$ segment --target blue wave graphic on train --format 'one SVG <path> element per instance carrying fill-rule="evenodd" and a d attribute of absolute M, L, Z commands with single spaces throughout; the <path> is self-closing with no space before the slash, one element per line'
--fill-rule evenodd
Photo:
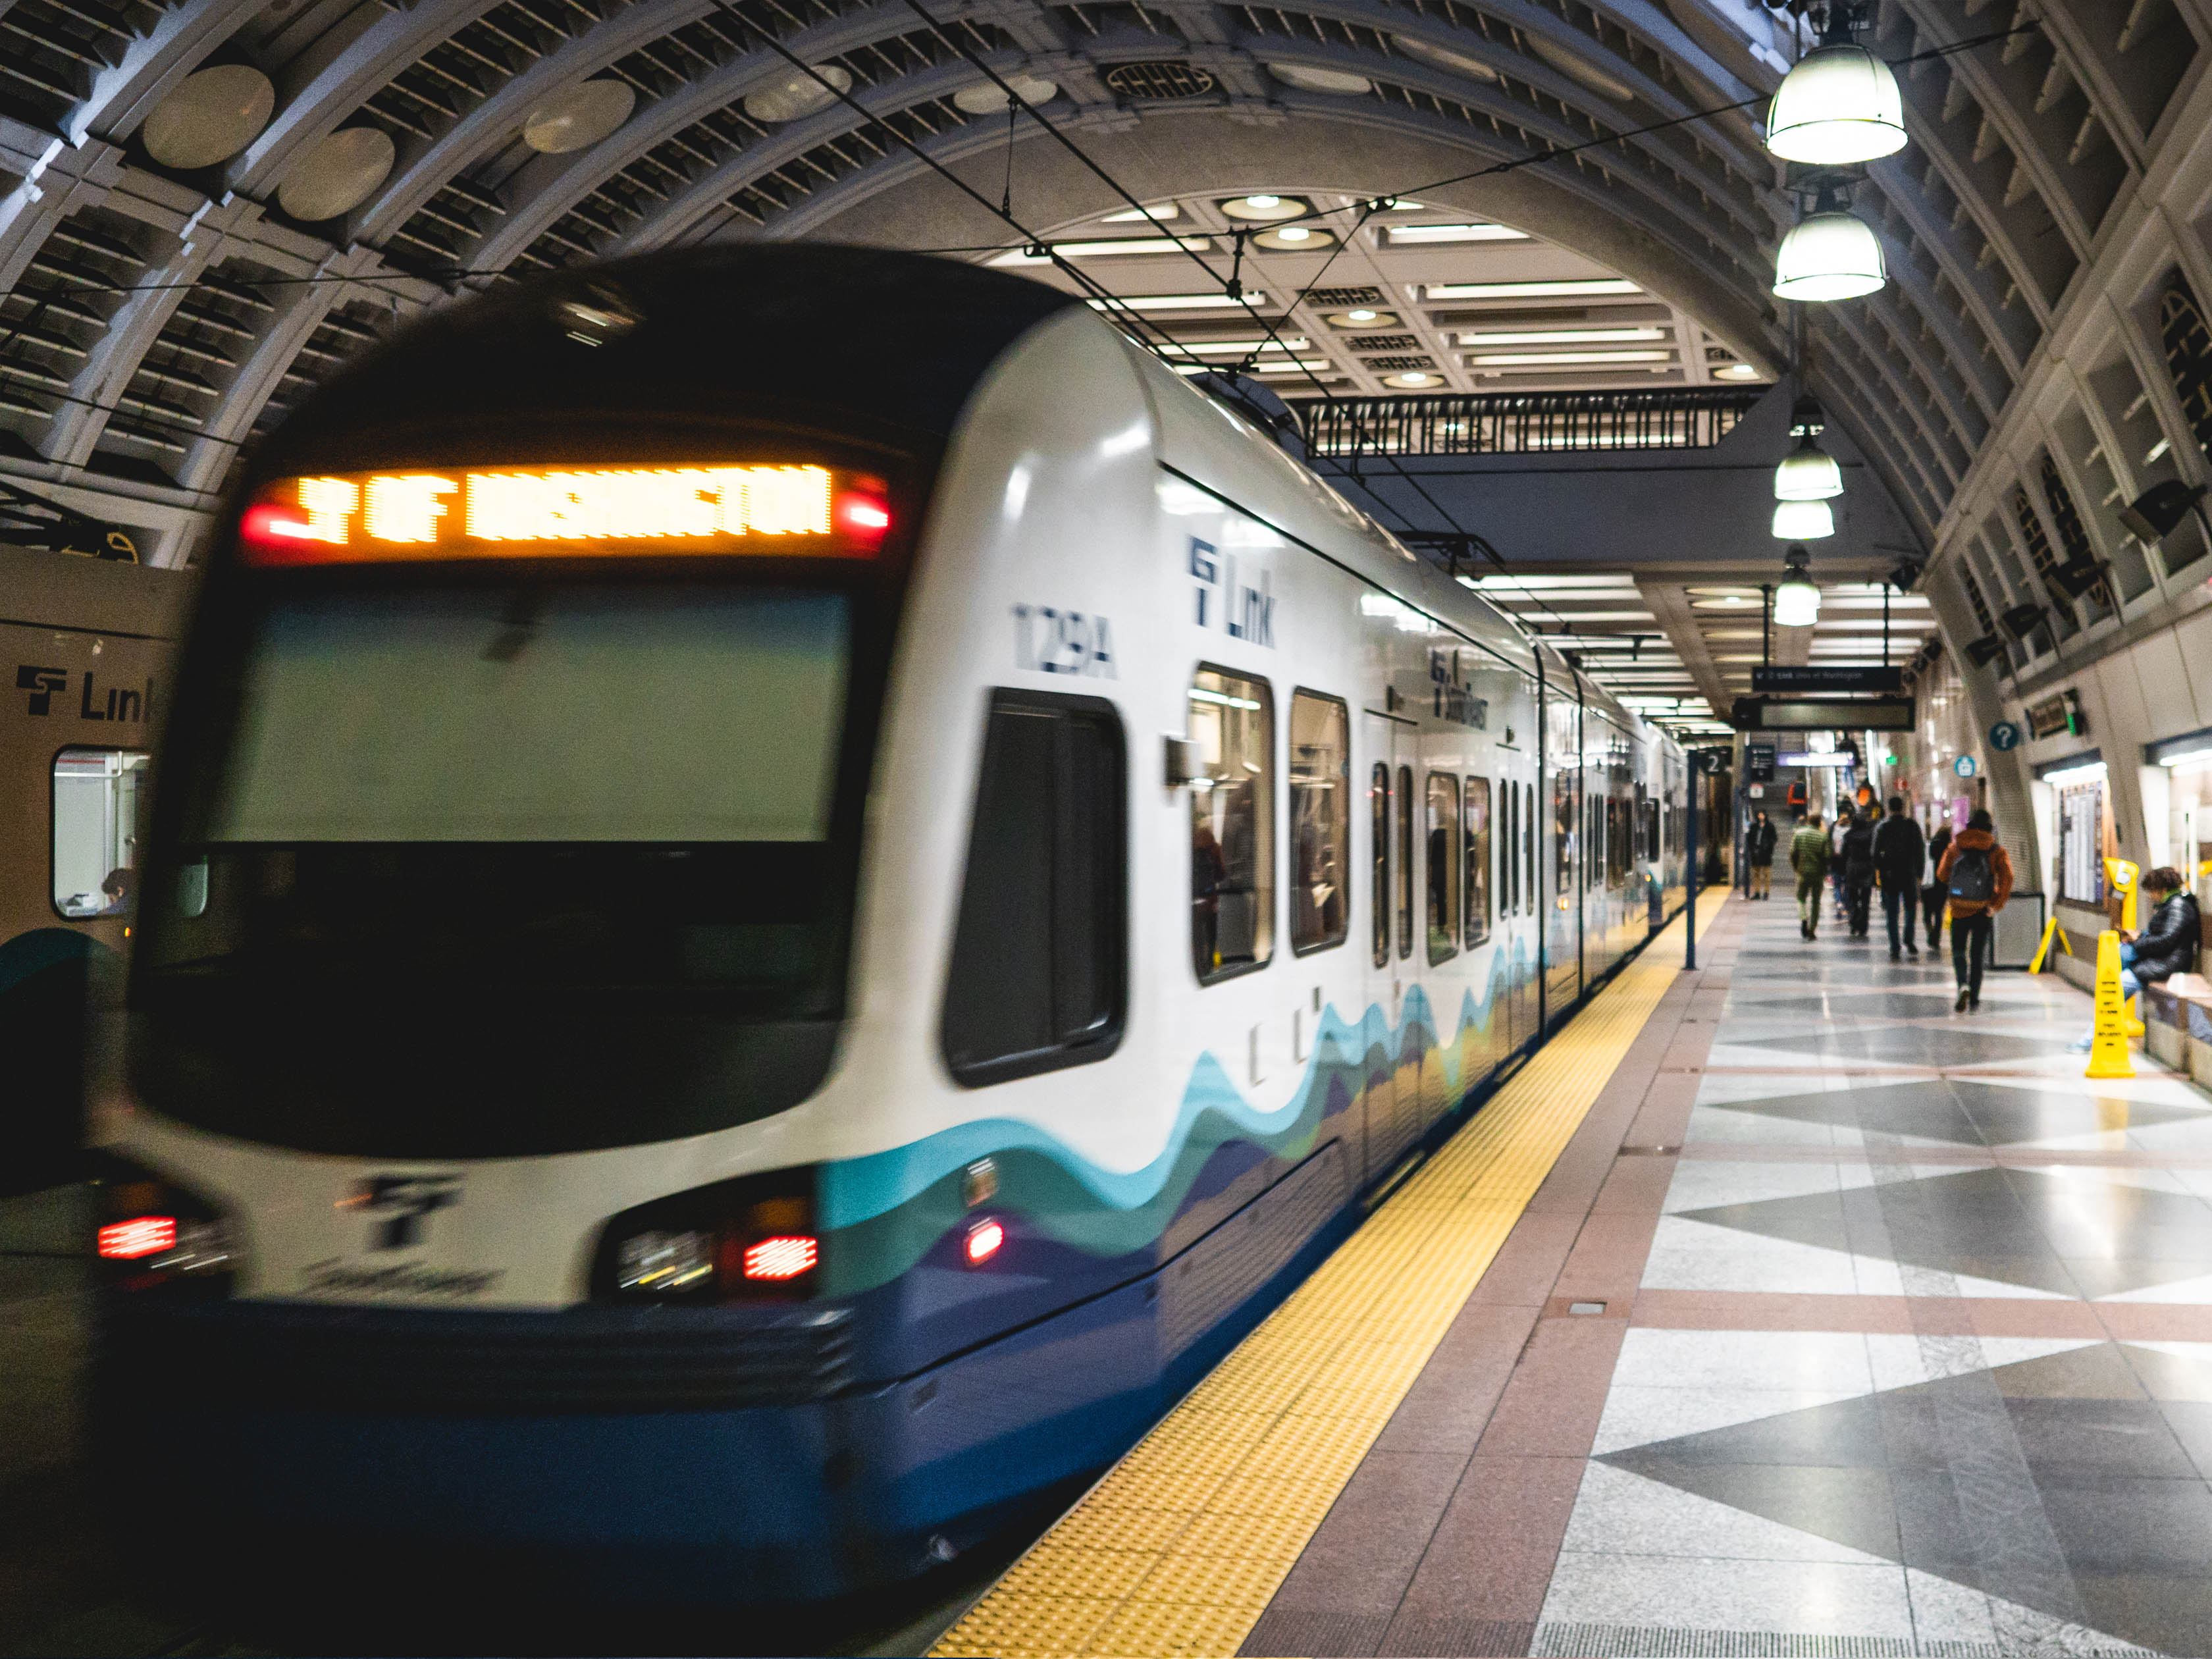
<path fill-rule="evenodd" d="M 1486 1070 L 1497 1058 L 1487 1054 L 1470 1065 L 1462 1050 L 1469 1029 L 1486 1036 L 1503 996 L 1526 980 L 1531 961 L 1522 940 L 1515 940 L 1510 966 L 1504 950 L 1496 952 L 1482 999 L 1463 990 L 1457 1029 L 1449 1042 L 1437 1042 L 1430 1002 L 1419 985 L 1407 991 L 1401 1018 L 1395 1031 L 1379 1006 L 1370 1005 L 1357 1024 L 1346 1023 L 1331 1008 L 1325 1010 L 1300 1084 L 1285 1105 L 1270 1113 L 1252 1107 L 1211 1050 L 1200 1054 L 1162 1151 L 1151 1162 L 1124 1173 L 1102 1169 L 1042 1127 L 1018 1120 L 989 1118 L 957 1125 L 906 1146 L 823 1166 L 821 1194 L 824 1224 L 832 1229 L 858 1226 L 909 1204 L 978 1159 L 1030 1152 L 1051 1160 L 1101 1206 L 1124 1213 L 1154 1205 L 1182 1170 L 1194 1177 L 1191 1152 L 1240 1141 L 1256 1142 L 1272 1153 L 1293 1154 L 1322 1122 L 1330 1085 L 1348 1068 L 1365 1072 L 1369 1055 L 1380 1049 L 1394 1066 L 1441 1060 L 1448 1096 L 1455 1099 L 1467 1085 L 1466 1072 Z M 1425 1038 L 1418 1053 L 1405 1052 L 1406 1038 L 1417 1032 Z"/>

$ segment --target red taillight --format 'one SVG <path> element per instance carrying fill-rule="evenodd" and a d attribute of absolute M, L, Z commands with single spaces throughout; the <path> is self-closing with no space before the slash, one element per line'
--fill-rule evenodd
<path fill-rule="evenodd" d="M 836 509 L 837 526 L 854 540 L 872 549 L 885 537 L 892 521 L 890 509 L 883 501 L 867 495 L 848 491 L 839 495 Z"/>
<path fill-rule="evenodd" d="M 119 1261 L 135 1260 L 174 1249 L 178 1241 L 178 1221 L 173 1215 L 145 1215 L 100 1226 L 97 1237 L 97 1252 L 102 1259 Z"/>
<path fill-rule="evenodd" d="M 816 1267 L 819 1253 L 818 1241 L 811 1236 L 778 1236 L 763 1239 L 745 1248 L 741 1262 L 744 1279 L 758 1281 L 786 1281 L 800 1277 Z"/>
<path fill-rule="evenodd" d="M 986 1219 L 971 1226 L 965 1241 L 965 1255 L 969 1265 L 979 1265 L 994 1256 L 1006 1242 L 1003 1224 L 994 1219 Z"/>

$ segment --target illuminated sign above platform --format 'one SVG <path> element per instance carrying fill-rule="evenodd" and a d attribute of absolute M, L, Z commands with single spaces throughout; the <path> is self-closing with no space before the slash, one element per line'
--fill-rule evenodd
<path fill-rule="evenodd" d="M 302 477 L 282 481 L 262 490 L 240 525 L 248 562 L 276 565 L 523 556 L 595 556 L 625 554 L 743 554 L 809 556 L 869 556 L 877 550 L 891 521 L 881 483 L 813 465 L 672 468 L 438 470 Z"/>

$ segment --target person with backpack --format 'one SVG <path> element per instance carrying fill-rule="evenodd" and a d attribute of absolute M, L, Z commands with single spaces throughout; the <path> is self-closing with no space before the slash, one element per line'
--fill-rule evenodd
<path fill-rule="evenodd" d="M 1900 947 L 1917 958 L 1917 913 L 1921 878 L 1926 867 L 1927 855 L 1919 826 L 1906 814 L 1904 797 L 1893 795 L 1887 803 L 1887 815 L 1874 833 L 1873 854 L 1881 891 L 1892 962 L 1900 961 Z M 1903 916 L 1901 935 L 1899 922 L 1900 909 Z"/>
<path fill-rule="evenodd" d="M 1874 849 L 1875 830 L 1868 816 L 1853 811 L 1842 840 L 1845 901 L 1850 939 L 1862 941 L 1869 936 L 1871 897 L 1877 871 Z"/>
<path fill-rule="evenodd" d="M 1790 864 L 1796 878 L 1796 897 L 1800 915 L 1802 937 L 1809 941 L 1816 937 L 1824 881 L 1830 864 L 1830 843 L 1819 813 L 1810 813 L 1792 836 L 1789 854 Z"/>
<path fill-rule="evenodd" d="M 1839 808 L 1828 831 L 1829 870 L 1835 916 L 1840 920 L 1847 917 L 1846 882 L 1847 862 L 1844 854 L 1844 838 L 1854 818 L 1853 809 L 1847 804 Z"/>
<path fill-rule="evenodd" d="M 1754 821 L 1747 827 L 1745 840 L 1745 858 L 1750 878 L 1748 899 L 1771 899 L 1771 869 L 1778 841 L 1778 830 L 1763 808 L 1756 812 Z"/>
<path fill-rule="evenodd" d="M 2134 998 L 2144 985 L 2160 983 L 2177 974 L 2193 971 L 2201 940 L 2201 919 L 2197 900 L 2187 890 L 2180 872 L 2171 866 L 2157 866 L 2142 878 L 2142 893 L 2154 906 L 2148 927 L 2140 933 L 2120 933 L 2123 966 L 2120 982 L 2123 998 Z M 2075 1052 L 2088 1052 L 2094 1040 L 2094 1029 L 2072 1045 Z"/>
<path fill-rule="evenodd" d="M 1936 872 L 1948 894 L 1956 995 L 1954 1012 L 1978 1011 L 1984 966 L 1992 937 L 1994 919 L 2011 895 L 2014 876 L 2008 857 L 1995 839 L 1991 814 L 1978 808 L 1971 814 L 1967 826 L 1948 846 Z"/>
<path fill-rule="evenodd" d="M 1944 888 L 1936 875 L 1952 839 L 1952 830 L 1948 819 L 1939 823 L 1927 842 L 1926 867 L 1930 878 L 1921 892 L 1922 908 L 1927 931 L 1928 948 L 1933 952 L 1940 944 L 1944 908 Z"/>

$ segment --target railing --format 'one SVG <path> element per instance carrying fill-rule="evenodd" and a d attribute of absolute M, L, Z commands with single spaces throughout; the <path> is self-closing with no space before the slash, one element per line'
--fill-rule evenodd
<path fill-rule="evenodd" d="M 1741 420 L 1765 392 L 1763 387 L 1354 397 L 1291 403 L 1310 454 L 1317 458 L 1366 455 L 1441 455 L 1704 448 L 1714 446 Z"/>

